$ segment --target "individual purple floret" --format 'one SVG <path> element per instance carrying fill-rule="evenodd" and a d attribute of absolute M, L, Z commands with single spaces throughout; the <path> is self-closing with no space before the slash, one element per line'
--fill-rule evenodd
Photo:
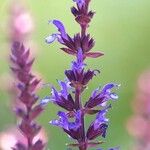
<path fill-rule="evenodd" d="M 107 101 L 113 99 L 111 100 L 115 100 L 118 99 L 118 95 L 115 93 L 110 91 L 114 88 L 118 88 L 120 85 L 114 83 L 110 83 L 106 85 L 105 85 L 101 91 L 98 90 L 100 89 L 96 89 L 92 94 L 92 95 L 89 100 L 85 105 L 86 108 L 93 108 L 99 105 L 102 105 L 107 102 Z"/>
<path fill-rule="evenodd" d="M 96 118 L 92 123 L 89 128 L 87 132 L 87 136 L 86 134 L 88 140 L 92 140 L 99 136 L 101 136 L 105 138 L 106 134 L 106 132 L 108 125 L 108 121 L 109 121 L 105 116 L 108 111 L 109 108 L 111 108 L 111 105 L 108 106 L 108 107 L 103 110 L 100 110 L 97 115 Z"/>
<path fill-rule="evenodd" d="M 37 105 L 38 97 L 35 93 L 35 90 L 38 85 L 40 81 L 40 80 L 35 77 L 31 72 L 31 68 L 34 61 L 34 59 L 29 59 L 30 53 L 30 49 L 26 50 L 23 44 L 22 44 L 18 42 L 14 42 L 11 49 L 11 53 L 12 53 L 10 57 L 13 64 L 11 67 L 11 69 L 15 75 L 18 81 L 17 85 L 18 89 L 20 92 L 18 97 L 18 101 L 22 103 L 24 107 L 15 106 L 17 107 L 15 109 L 17 116 L 21 118 L 19 122 L 18 127 L 22 134 L 26 137 L 27 143 L 28 144 L 24 144 L 20 142 L 19 141 L 13 149 L 14 150 L 43 150 L 45 146 L 45 145 L 40 138 L 35 141 L 34 137 L 40 132 L 41 128 L 41 126 L 36 123 L 35 120 L 40 114 L 43 110 L 43 109 L 42 105 L 38 104 Z"/>
<path fill-rule="evenodd" d="M 107 101 L 118 99 L 118 95 L 113 90 L 118 89 L 119 85 L 115 83 L 109 83 L 104 86 L 101 90 L 99 88 L 93 91 L 91 96 L 87 100 L 85 104 L 83 104 L 82 99 L 82 95 L 88 87 L 88 83 L 101 71 L 98 70 L 86 69 L 86 64 L 85 62 L 86 58 L 98 58 L 104 54 L 100 52 L 93 52 L 91 51 L 95 44 L 95 42 L 91 35 L 87 33 L 87 29 L 95 12 L 89 11 L 90 0 L 72 0 L 76 3 L 76 7 L 72 7 L 71 10 L 72 13 L 75 17 L 75 21 L 80 25 L 81 29 L 80 33 L 75 34 L 74 37 L 70 37 L 65 28 L 62 22 L 58 20 L 52 20 L 48 22 L 53 25 L 57 28 L 58 32 L 50 35 L 46 38 L 46 43 L 50 44 L 56 40 L 63 46 L 61 49 L 68 54 L 76 56 L 76 60 L 71 63 L 71 68 L 64 72 L 66 77 L 65 82 L 59 81 L 60 89 L 62 90 L 56 90 L 55 86 L 51 86 L 51 95 L 46 97 L 41 102 L 41 106 L 46 105 L 49 101 L 59 106 L 64 109 L 64 112 L 58 112 L 59 119 L 50 121 L 50 124 L 57 126 L 63 129 L 64 131 L 74 142 L 70 144 L 66 144 L 70 147 L 76 147 L 80 150 L 86 150 L 92 147 L 95 147 L 104 142 L 95 140 L 99 137 L 104 138 L 106 137 L 107 129 L 109 124 L 109 120 L 106 116 L 111 106 Z M 96 115 L 96 117 L 89 126 L 86 125 L 87 128 L 85 128 L 85 119 L 86 115 Z M 118 150 L 114 148 L 108 150 Z"/>
<path fill-rule="evenodd" d="M 77 111 L 74 118 L 75 118 L 75 121 L 74 122 L 70 122 L 67 114 L 63 112 L 58 112 L 58 115 L 60 119 L 58 120 L 54 120 L 50 121 L 50 124 L 61 127 L 70 137 L 76 140 L 78 140 L 80 136 L 80 131 L 81 121 L 80 123 L 81 119 L 80 120 L 81 116 L 81 111 Z"/>
<path fill-rule="evenodd" d="M 57 105 L 69 111 L 73 111 L 75 106 L 75 104 L 72 96 L 70 96 L 72 95 L 68 93 L 68 89 L 69 83 L 68 85 L 69 81 L 68 83 L 61 81 L 58 82 L 61 88 L 61 90 L 59 91 L 56 90 L 55 87 L 52 86 L 51 95 L 52 96 L 46 97 L 41 101 L 41 105 L 44 105 L 48 103 L 49 101 L 52 102 Z"/>

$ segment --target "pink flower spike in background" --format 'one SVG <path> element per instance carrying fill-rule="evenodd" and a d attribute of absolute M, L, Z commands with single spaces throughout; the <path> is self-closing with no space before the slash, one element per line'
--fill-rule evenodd
<path fill-rule="evenodd" d="M 26 145 L 27 145 L 27 141 L 25 137 L 20 133 L 16 127 L 10 127 L 9 129 L 4 131 L 0 133 L 0 150 L 12 150 L 12 146 L 13 148 L 17 143 L 19 141 L 25 144 Z M 39 138 L 43 139 L 44 142 L 47 143 L 47 137 L 46 133 L 44 129 L 41 129 L 41 130 L 37 136 L 35 137 L 33 141 L 36 142 Z"/>
<path fill-rule="evenodd" d="M 24 136 L 23 138 L 23 134 L 22 136 L 17 129 L 18 128 L 12 127 L 9 128 L 9 129 L 0 133 L 0 149 L 3 150 L 12 150 L 12 146 L 13 148 L 18 141 L 19 140 L 23 142 L 25 144 L 26 142 Z"/>
<path fill-rule="evenodd" d="M 127 125 L 127 129 L 130 135 L 134 138 L 136 142 L 133 148 L 133 150 L 150 150 L 150 134 L 149 130 L 150 126 L 150 71 L 145 71 L 145 72 L 141 74 L 138 80 L 137 85 L 136 94 L 134 99 L 132 103 L 133 114 L 128 120 Z"/>

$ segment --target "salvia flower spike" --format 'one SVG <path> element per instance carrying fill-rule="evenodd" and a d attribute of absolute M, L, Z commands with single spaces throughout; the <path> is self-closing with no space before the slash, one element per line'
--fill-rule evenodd
<path fill-rule="evenodd" d="M 87 30 L 93 17 L 95 13 L 89 10 L 89 5 L 91 0 L 73 0 L 76 4 L 76 6 L 71 8 L 71 11 L 75 18 L 75 21 L 80 25 L 81 29 L 80 33 L 75 34 L 72 38 L 67 32 L 64 25 L 61 21 L 57 20 L 50 20 L 49 22 L 50 26 L 52 24 L 56 27 L 58 31 L 50 35 L 45 39 L 46 43 L 50 44 L 57 40 L 62 46 L 61 50 L 70 55 L 76 56 L 76 60 L 71 63 L 71 68 L 65 71 L 66 78 L 64 83 L 62 80 L 58 82 L 60 86 L 61 90 L 57 90 L 54 86 L 51 86 L 51 95 L 45 97 L 41 102 L 41 106 L 46 105 L 49 101 L 57 105 L 65 110 L 64 112 L 60 111 L 57 114 L 59 118 L 55 120 L 50 121 L 50 124 L 56 126 L 60 127 L 75 143 L 67 144 L 70 147 L 77 147 L 81 150 L 86 150 L 91 147 L 95 147 L 104 142 L 95 140 L 98 137 L 105 138 L 107 130 L 109 124 L 109 120 L 106 116 L 111 106 L 107 101 L 118 99 L 118 95 L 114 92 L 114 89 L 118 89 L 119 85 L 115 83 L 109 83 L 105 85 L 102 89 L 99 88 L 93 91 L 90 97 L 84 105 L 82 99 L 82 94 L 86 89 L 89 83 L 93 78 L 95 76 L 101 72 L 98 70 L 86 69 L 85 58 L 97 58 L 103 55 L 103 53 L 98 51 L 96 52 L 91 51 L 95 44 L 95 42 L 91 35 L 87 33 Z M 95 118 L 86 130 L 85 126 L 85 115 L 93 115 L 97 115 Z M 118 150 L 118 148 L 111 148 L 108 150 Z"/>
<path fill-rule="evenodd" d="M 21 118 L 19 122 L 18 128 L 24 136 L 26 138 L 27 144 L 22 143 L 18 142 L 14 148 L 11 149 L 16 150 L 43 150 L 45 146 L 45 145 L 40 138 L 35 141 L 35 139 L 36 135 L 40 132 L 41 128 L 41 126 L 36 123 L 35 120 L 40 114 L 43 110 L 43 106 L 39 104 L 37 104 L 38 98 L 39 97 L 35 94 L 35 90 L 38 85 L 40 81 L 40 80 L 35 77 L 31 72 L 31 68 L 34 61 L 34 59 L 29 59 L 30 53 L 30 49 L 26 50 L 23 44 L 22 44 L 18 42 L 14 42 L 11 49 L 11 55 L 10 57 L 13 64 L 12 63 L 11 69 L 15 75 L 17 80 L 18 80 L 17 87 L 20 92 L 18 97 L 18 101 L 19 101 L 25 106 L 23 107 L 19 107 L 19 106 L 15 108 L 17 116 Z"/>

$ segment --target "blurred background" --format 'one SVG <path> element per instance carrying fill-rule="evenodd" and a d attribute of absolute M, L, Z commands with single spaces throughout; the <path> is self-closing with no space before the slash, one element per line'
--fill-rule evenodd
<path fill-rule="evenodd" d="M 99 50 L 105 53 L 104 57 L 97 59 L 89 59 L 87 62 L 89 68 L 100 69 L 101 74 L 95 78 L 90 84 L 84 96 L 84 102 L 90 94 L 92 90 L 109 82 L 116 82 L 121 84 L 121 88 L 117 91 L 119 96 L 119 100 L 113 104 L 113 109 L 109 112 L 110 124 L 105 142 L 102 147 L 106 148 L 120 146 L 122 150 L 130 150 L 135 140 L 130 136 L 126 128 L 128 119 L 133 113 L 131 106 L 132 100 L 135 98 L 137 82 L 139 75 L 146 70 L 150 69 L 150 0 L 93 0 L 91 4 L 91 9 L 97 12 L 90 26 L 89 31 L 96 41 L 96 47 L 92 50 Z M 22 4 L 27 12 L 31 15 L 32 21 L 28 18 L 26 22 L 29 27 L 29 31 L 32 32 L 25 40 L 33 53 L 36 57 L 36 60 L 34 64 L 34 69 L 42 78 L 44 83 L 53 83 L 57 88 L 57 83 L 56 79 L 64 79 L 64 70 L 70 68 L 70 63 L 74 58 L 65 54 L 59 50 L 60 46 L 57 42 L 51 45 L 45 45 L 44 38 L 55 31 L 56 31 L 54 27 L 48 24 L 48 20 L 53 19 L 58 19 L 63 21 L 66 27 L 67 31 L 71 35 L 78 32 L 80 28 L 79 27 L 74 20 L 74 18 L 70 12 L 70 8 L 73 4 L 72 0 L 46 0 L 42 1 L 38 0 L 25 0 Z M 21 1 L 4 0 L 0 0 L 0 78 L 0 132 L 4 131 L 13 126 L 16 122 L 15 116 L 12 112 L 11 106 L 12 96 L 8 90 L 11 85 L 11 79 L 9 67 L 9 58 L 11 35 L 10 29 L 13 22 L 11 21 L 12 13 L 11 8 L 18 4 Z M 48 138 L 48 148 L 51 150 L 62 150 L 66 149 L 65 143 L 69 143 L 70 142 L 67 136 L 59 129 L 48 124 L 49 120 L 56 118 L 56 114 L 59 108 L 51 104 L 49 104 L 44 112 L 38 120 L 40 124 L 41 124 L 45 127 Z M 45 88 L 43 89 L 39 89 L 38 93 L 41 98 L 45 95 L 49 93 L 49 89 Z"/>

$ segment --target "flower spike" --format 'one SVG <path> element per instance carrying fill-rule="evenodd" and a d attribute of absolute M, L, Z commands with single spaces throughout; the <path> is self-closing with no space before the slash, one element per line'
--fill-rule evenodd
<path fill-rule="evenodd" d="M 44 104 L 50 101 L 61 107 L 65 110 L 64 112 L 60 111 L 58 113 L 59 119 L 50 121 L 50 124 L 62 128 L 65 133 L 76 142 L 67 145 L 70 147 L 77 147 L 81 150 L 87 150 L 88 148 L 95 147 L 104 142 L 100 141 L 96 141 L 97 137 L 105 138 L 106 136 L 109 120 L 106 116 L 107 113 L 111 107 L 111 105 L 108 105 L 108 101 L 118 99 L 118 95 L 112 90 L 119 88 L 119 85 L 115 83 L 109 83 L 105 85 L 102 89 L 97 89 L 93 91 L 91 95 L 88 99 L 84 105 L 82 99 L 82 95 L 88 87 L 89 82 L 101 71 L 98 70 L 86 69 L 87 66 L 85 62 L 86 58 L 97 58 L 104 55 L 100 51 L 95 52 L 91 51 L 95 44 L 95 40 L 91 36 L 91 35 L 86 32 L 94 15 L 94 12 L 89 10 L 90 0 L 73 0 L 76 4 L 76 6 L 72 7 L 71 11 L 75 18 L 75 20 L 79 25 L 81 29 L 80 33 L 76 33 L 72 38 L 68 33 L 67 34 L 64 25 L 60 21 L 56 20 L 50 21 L 50 23 L 54 24 L 58 30 L 58 33 L 51 34 L 47 39 L 47 43 L 51 43 L 57 39 L 59 43 L 63 46 L 61 50 L 68 54 L 76 57 L 76 60 L 72 61 L 71 68 L 65 71 L 65 75 L 67 79 L 67 83 L 60 81 L 58 81 L 61 90 L 57 91 L 53 86 L 51 89 L 51 95 L 45 98 L 42 102 Z M 85 119 L 86 115 L 96 115 L 95 120 L 90 124 L 88 129 L 86 131 L 85 124 Z M 114 148 L 108 150 L 118 150 Z M 73 120 L 75 121 L 70 121 L 70 119 Z"/>
<path fill-rule="evenodd" d="M 18 141 L 13 149 L 14 150 L 30 150 L 28 149 L 35 150 L 43 150 L 45 146 L 45 144 L 42 140 L 38 139 L 37 140 L 36 142 L 33 142 L 34 137 L 40 132 L 41 128 L 42 127 L 38 125 L 35 120 L 41 113 L 44 109 L 42 105 L 38 104 L 37 103 L 38 99 L 39 99 L 37 95 L 35 93 L 36 88 L 39 84 L 40 80 L 36 78 L 36 76 L 31 73 L 31 70 L 34 59 L 29 60 L 29 56 L 30 52 L 24 47 L 24 45 L 19 42 L 14 42 L 12 46 L 11 53 L 11 60 L 13 64 L 12 65 L 11 69 L 12 71 L 15 75 L 18 81 L 17 87 L 19 91 L 18 99 L 19 101 L 23 106 L 24 107 L 18 107 L 18 105 L 15 109 L 16 114 L 21 118 L 18 128 L 28 142 L 27 144 L 23 144 L 19 142 Z"/>

